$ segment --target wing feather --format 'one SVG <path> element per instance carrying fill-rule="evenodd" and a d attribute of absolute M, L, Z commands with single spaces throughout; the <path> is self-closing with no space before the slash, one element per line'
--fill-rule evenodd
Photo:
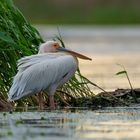
<path fill-rule="evenodd" d="M 18 71 L 21 71 L 19 70 L 23 71 L 27 68 L 35 64 L 42 62 L 42 61 L 47 59 L 48 60 L 57 58 L 60 54 L 59 53 L 56 55 L 55 55 L 51 53 L 47 53 L 49 54 L 40 54 L 28 56 L 22 58 L 17 61 Z"/>

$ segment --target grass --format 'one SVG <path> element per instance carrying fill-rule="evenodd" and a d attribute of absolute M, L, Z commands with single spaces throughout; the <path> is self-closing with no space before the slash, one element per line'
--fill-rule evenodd
<path fill-rule="evenodd" d="M 23 56 L 30 55 L 37 52 L 37 47 L 43 41 L 37 30 L 32 26 L 30 24 L 25 18 L 22 14 L 14 5 L 12 1 L 13 0 L 1 0 L 0 3 L 0 99 L 6 100 L 7 98 L 7 92 L 8 92 L 11 85 L 12 77 L 15 75 L 16 71 L 16 61 Z"/>
<path fill-rule="evenodd" d="M 41 37 L 38 31 L 29 23 L 18 9 L 19 8 L 15 7 L 12 0 L 1 0 L 0 3 L 0 101 L 6 101 L 7 99 L 7 94 L 12 83 L 12 78 L 16 73 L 17 72 L 16 61 L 21 57 L 37 53 L 38 46 L 43 42 L 44 42 Z M 76 73 L 69 82 L 64 85 L 63 87 L 58 90 L 56 95 L 56 99 L 66 103 L 69 98 L 83 97 L 87 97 L 92 96 L 94 95 L 90 89 L 88 85 L 92 83 L 89 80 L 82 76 L 79 69 L 78 69 Z M 27 104 L 30 105 L 34 105 L 34 107 L 37 103 L 37 98 L 38 97 L 34 96 L 33 97 L 25 98 L 18 101 L 17 102 L 19 106 L 22 106 Z M 60 37 L 57 37 L 57 39 L 65 48 L 64 43 Z M 44 98 L 48 99 L 47 98 L 47 94 L 44 94 Z M 65 102 L 63 98 L 61 97 L 65 97 Z"/>
<path fill-rule="evenodd" d="M 132 94 L 133 99 L 134 97 L 135 102 L 137 102 L 136 93 L 135 95 L 134 89 L 130 80 L 128 73 L 123 65 L 118 64 L 123 70 L 116 73 L 116 75 L 122 75 L 122 74 L 126 76 L 127 79 L 130 86 L 130 87 Z"/>

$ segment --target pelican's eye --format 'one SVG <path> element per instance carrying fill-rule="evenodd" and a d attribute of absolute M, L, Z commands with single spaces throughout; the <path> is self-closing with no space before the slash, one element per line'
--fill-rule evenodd
<path fill-rule="evenodd" d="M 59 48 L 59 44 L 57 43 L 56 43 L 52 46 L 55 48 Z"/>

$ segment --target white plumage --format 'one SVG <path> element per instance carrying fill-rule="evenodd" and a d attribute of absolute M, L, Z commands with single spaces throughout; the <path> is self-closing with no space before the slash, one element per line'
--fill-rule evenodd
<path fill-rule="evenodd" d="M 62 85 L 69 80 L 76 70 L 78 65 L 77 64 L 74 57 L 70 55 L 66 55 L 65 53 L 59 53 L 53 54 L 55 53 L 50 53 L 48 54 L 40 54 L 28 56 L 23 58 L 18 61 L 18 72 L 14 78 L 12 87 L 11 88 L 9 92 L 9 100 L 11 101 L 20 99 L 22 97 L 32 95 L 41 91 L 45 90 L 47 91 L 49 95 L 53 95 L 57 87 Z"/>

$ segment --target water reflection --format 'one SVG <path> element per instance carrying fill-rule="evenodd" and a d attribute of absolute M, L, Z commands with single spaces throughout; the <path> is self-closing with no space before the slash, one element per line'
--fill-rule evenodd
<path fill-rule="evenodd" d="M 3 139 L 8 137 L 10 139 L 24 139 L 22 138 L 29 139 L 33 138 L 36 139 L 42 139 L 40 140 L 47 138 L 60 139 L 64 139 L 64 140 L 68 139 L 72 140 L 73 139 L 84 139 L 84 140 L 88 138 L 97 139 L 138 139 L 140 136 L 139 132 L 140 130 L 140 108 L 138 107 L 132 108 L 122 108 L 116 107 L 118 108 L 106 108 L 101 110 L 97 110 L 91 111 L 81 109 L 74 112 L 72 111 L 71 113 L 71 109 L 42 112 L 15 112 L 12 114 L 8 114 L 4 117 L 1 113 L 0 116 L 0 121 L 2 125 L 0 127 L 0 135 Z M 11 134 L 13 135 L 8 135 L 9 132 L 13 133 Z"/>

